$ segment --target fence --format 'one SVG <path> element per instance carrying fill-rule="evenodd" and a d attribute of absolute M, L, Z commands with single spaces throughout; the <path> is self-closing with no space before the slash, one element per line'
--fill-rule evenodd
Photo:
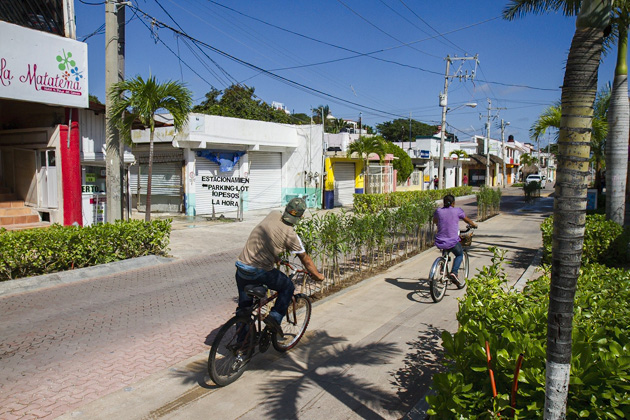
<path fill-rule="evenodd" d="M 377 194 L 393 192 L 394 190 L 394 171 L 392 166 L 371 166 L 368 168 L 367 181 L 365 188 L 366 194 Z"/>

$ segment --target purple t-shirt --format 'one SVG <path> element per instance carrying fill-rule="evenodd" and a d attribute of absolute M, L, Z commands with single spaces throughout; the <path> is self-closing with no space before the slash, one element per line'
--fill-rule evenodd
<path fill-rule="evenodd" d="M 459 220 L 465 218 L 465 213 L 461 208 L 455 207 L 450 207 L 446 208 L 439 208 L 435 211 L 434 216 L 438 221 L 438 225 L 437 232 L 435 236 L 435 244 L 438 249 L 451 249 L 460 241 L 459 234 Z"/>

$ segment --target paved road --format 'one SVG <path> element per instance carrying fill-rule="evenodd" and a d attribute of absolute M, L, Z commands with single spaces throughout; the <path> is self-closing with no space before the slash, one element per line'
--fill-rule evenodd
<path fill-rule="evenodd" d="M 3 376 L 0 380 L 0 418 L 54 418 L 113 392 L 132 393 L 136 383 L 156 375 L 207 350 L 209 335 L 225 321 L 234 308 L 233 262 L 249 232 L 257 221 L 253 219 L 239 224 L 226 224 L 173 231 L 173 253 L 181 259 L 173 262 L 47 288 L 0 297 L 0 356 Z M 524 270 L 537 248 L 521 246 L 514 222 L 508 222 L 514 237 L 508 237 L 505 246 L 512 250 L 514 275 Z M 502 229 L 493 234 L 483 228 L 475 236 L 480 248 L 495 243 Z M 506 205 L 513 201 L 512 207 L 523 206 L 518 197 L 505 197 Z M 536 223 L 537 214 L 520 213 L 516 220 L 532 219 Z M 183 382 L 188 384 L 200 382 L 198 370 Z M 320 326 L 312 330 L 325 337 L 329 332 Z M 473 213 L 474 207 L 464 206 L 468 213 Z M 325 316 L 314 317 L 323 321 Z"/>

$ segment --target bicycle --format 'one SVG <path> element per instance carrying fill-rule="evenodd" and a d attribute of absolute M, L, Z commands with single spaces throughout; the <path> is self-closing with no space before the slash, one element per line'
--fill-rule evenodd
<path fill-rule="evenodd" d="M 208 372 L 214 383 L 220 386 L 226 386 L 237 380 L 243 373 L 247 365 L 254 355 L 257 346 L 259 354 L 268 351 L 270 344 L 279 352 L 285 352 L 296 346 L 304 334 L 309 323 L 312 310 L 312 304 L 309 297 L 301 293 L 294 294 L 282 326 L 283 336 L 273 333 L 267 326 L 263 326 L 263 319 L 266 307 L 275 301 L 278 295 L 275 291 L 270 293 L 268 288 L 263 285 L 248 285 L 244 288 L 246 293 L 253 298 L 253 304 L 248 308 L 243 309 L 221 327 L 211 346 L 208 362 Z M 286 266 L 290 269 L 289 277 L 292 281 L 296 274 L 308 273 L 302 269 L 296 269 L 287 261 L 281 261 L 280 264 Z"/>
<path fill-rule="evenodd" d="M 430 270 L 429 276 L 430 290 L 431 297 L 435 303 L 440 302 L 444 296 L 448 285 L 451 281 L 450 272 L 452 265 L 451 260 L 454 260 L 454 257 L 449 250 L 442 250 L 442 255 L 435 260 Z M 467 252 L 467 248 L 472 242 L 472 232 L 468 233 L 473 227 L 468 225 L 466 230 L 460 232 L 460 237 L 462 245 L 464 249 L 462 262 L 459 273 L 459 283 L 453 282 L 458 289 L 463 289 L 466 285 L 466 281 L 469 274 L 469 257 Z"/>

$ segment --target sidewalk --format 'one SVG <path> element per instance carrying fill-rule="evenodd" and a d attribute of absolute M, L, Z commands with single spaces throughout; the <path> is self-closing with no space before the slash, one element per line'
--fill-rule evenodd
<path fill-rule="evenodd" d="M 429 388 L 432 375 L 442 368 L 438 362 L 441 330 L 455 331 L 456 327 L 457 298 L 464 295 L 465 290 L 449 289 L 444 300 L 438 304 L 432 303 L 426 283 L 427 272 L 438 252 L 434 248 L 316 304 L 308 331 L 302 342 L 291 353 L 279 354 L 272 350 L 255 358 L 244 375 L 238 381 L 226 388 L 217 388 L 208 378 L 206 371 L 207 351 L 199 354 L 68 413 L 61 417 L 65 419 L 219 418 L 223 419 L 294 418 L 306 419 L 391 418 L 423 418 L 421 412 L 422 400 Z M 512 283 L 534 271 L 528 270 L 541 245 L 538 225 L 542 220 L 541 213 L 532 207 L 516 214 L 504 214 L 482 223 L 476 234 L 470 254 L 472 272 L 489 263 L 491 256 L 487 248 L 493 245 L 508 250 L 506 270 Z M 211 248 L 215 241 L 208 241 Z"/>

